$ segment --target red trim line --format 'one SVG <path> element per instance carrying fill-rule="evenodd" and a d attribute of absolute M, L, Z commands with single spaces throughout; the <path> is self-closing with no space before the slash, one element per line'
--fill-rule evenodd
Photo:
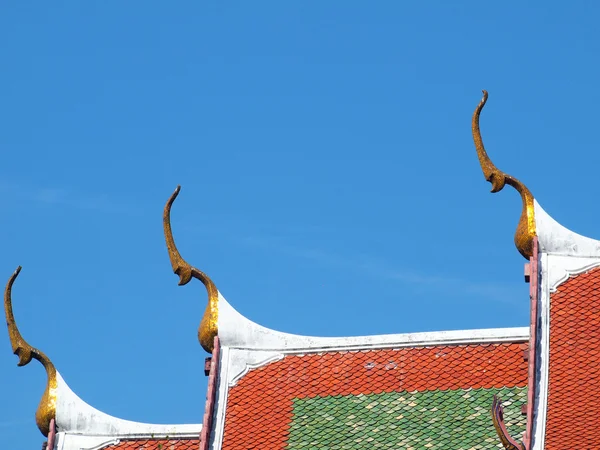
<path fill-rule="evenodd" d="M 215 336 L 214 341 L 214 346 L 211 360 L 206 399 L 204 416 L 203 419 L 203 426 L 201 431 L 199 449 L 202 450 L 209 450 L 210 432 L 212 427 L 217 381 L 217 375 L 219 363 L 220 345 L 218 336 Z"/>
<path fill-rule="evenodd" d="M 47 442 L 47 449 L 50 450 L 54 450 L 54 446 L 56 433 L 55 419 L 53 418 L 52 418 L 49 425 L 49 430 Z"/>

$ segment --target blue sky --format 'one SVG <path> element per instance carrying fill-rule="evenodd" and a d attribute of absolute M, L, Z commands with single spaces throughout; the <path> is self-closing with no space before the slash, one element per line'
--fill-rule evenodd
<path fill-rule="evenodd" d="M 205 354 L 196 340 L 196 329 L 207 300 L 199 282 L 180 288 L 170 266 L 162 234 L 161 214 L 165 201 L 179 183 L 183 189 L 173 209 L 173 229 L 183 256 L 211 276 L 223 294 L 244 315 L 268 327 L 294 333 L 333 336 L 528 325 L 528 287 L 522 280 L 524 261 L 511 242 L 520 211 L 520 197 L 509 188 L 492 196 L 478 164 L 470 132 L 470 118 L 484 88 L 491 94 L 480 124 L 488 151 L 498 167 L 525 182 L 546 210 L 564 225 L 580 233 L 598 237 L 598 162 L 599 38 L 597 23 L 600 6 L 593 2 L 422 2 L 240 2 L 74 1 L 55 3 L 4 2 L 0 9 L 1 150 L 0 191 L 2 198 L 0 275 L 7 279 L 19 263 L 24 268 L 13 290 L 15 315 L 24 337 L 49 355 L 67 382 L 85 401 L 110 414 L 132 420 L 163 423 L 199 423 L 202 419 L 206 382 L 202 371 Z M 46 378 L 39 363 L 18 369 L 6 334 L 0 346 L 0 433 L 5 448 L 36 448 L 42 441 L 33 418 Z"/>

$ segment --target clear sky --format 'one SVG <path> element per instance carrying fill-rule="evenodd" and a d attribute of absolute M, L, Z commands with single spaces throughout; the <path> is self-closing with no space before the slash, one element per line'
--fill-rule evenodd
<path fill-rule="evenodd" d="M 0 149 L 0 193 L 2 197 L 0 279 L 7 279 L 19 263 L 24 268 L 13 290 L 15 315 L 24 338 L 47 353 L 76 394 L 100 410 L 131 420 L 161 423 L 201 423 L 207 383 L 202 371 L 205 355 L 195 335 L 207 297 L 199 282 L 179 288 L 170 267 L 162 233 L 162 206 L 179 183 L 183 189 L 173 209 L 174 233 L 183 256 L 210 275 L 231 304 L 249 318 L 271 328 L 308 335 L 355 335 L 528 325 L 528 287 L 523 281 L 523 262 L 512 241 L 521 201 L 510 187 L 492 196 L 478 164 L 470 132 L 470 118 L 484 88 L 491 94 L 480 124 L 488 152 L 498 167 L 524 181 L 547 211 L 567 227 L 600 238 L 597 130 L 600 70 L 597 2 L 430 2 L 283 1 L 169 1 L 2 2 L 0 9 Z M 45 373 L 37 361 L 18 369 L 6 334 L 0 338 L 0 433 L 3 449 L 37 448 L 43 440 L 33 415 L 45 384 Z"/>

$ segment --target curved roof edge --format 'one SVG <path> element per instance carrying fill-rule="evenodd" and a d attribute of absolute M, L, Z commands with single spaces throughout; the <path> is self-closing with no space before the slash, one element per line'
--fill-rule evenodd
<path fill-rule="evenodd" d="M 461 344 L 491 342 L 511 342 L 529 339 L 529 327 L 426 332 L 344 337 L 319 337 L 296 335 L 273 330 L 262 326 L 245 317 L 232 307 L 219 292 L 219 338 L 222 346 L 232 348 L 247 350 L 276 351 L 285 353 L 326 351 L 331 350 L 344 350 L 445 344 Z"/>
<path fill-rule="evenodd" d="M 57 393 L 56 416 L 56 426 L 59 434 L 72 434 L 102 438 L 106 441 L 122 437 L 151 437 L 168 436 L 173 437 L 198 436 L 202 428 L 201 424 L 174 424 L 170 425 L 141 423 L 122 419 L 114 417 L 100 411 L 88 404 L 73 392 L 57 371 Z"/>
<path fill-rule="evenodd" d="M 568 229 L 559 223 L 554 219 L 542 208 L 538 202 L 534 200 L 534 204 L 538 239 L 541 253 L 545 253 L 565 256 L 586 257 L 600 257 L 600 241 L 576 233 Z"/>

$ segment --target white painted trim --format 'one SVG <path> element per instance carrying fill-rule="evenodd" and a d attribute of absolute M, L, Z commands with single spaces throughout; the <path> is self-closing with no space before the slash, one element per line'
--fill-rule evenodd
<path fill-rule="evenodd" d="M 231 376 L 231 379 L 227 380 L 228 387 L 233 387 L 241 378 L 247 374 L 250 370 L 255 369 L 275 361 L 278 361 L 284 358 L 284 353 L 274 353 L 276 354 L 267 353 L 264 358 L 249 358 L 245 360 L 244 366 L 242 370 Z M 254 353 L 264 353 L 262 352 L 251 352 Z"/>
<path fill-rule="evenodd" d="M 140 423 L 117 418 L 104 413 L 94 408 L 85 402 L 72 391 L 57 371 L 57 396 L 56 417 L 57 437 L 56 450 L 80 450 L 86 448 L 93 448 L 110 439 L 146 439 L 170 437 L 175 438 L 190 438 L 199 437 L 202 428 L 202 424 L 177 424 L 169 425 Z"/>
<path fill-rule="evenodd" d="M 59 432 L 104 436 L 143 435 L 171 435 L 200 433 L 202 424 L 178 425 L 147 424 L 117 418 L 104 413 L 86 403 L 72 391 L 57 371 L 57 392 L 56 425 Z"/>
<path fill-rule="evenodd" d="M 533 443 L 531 450 L 544 450 L 547 409 L 548 387 L 549 350 L 550 316 L 550 286 L 548 273 L 550 266 L 548 262 L 550 255 L 540 254 L 541 275 L 538 307 L 540 323 L 537 333 L 536 353 L 540 355 L 535 376 L 536 380 L 534 406 Z"/>
<path fill-rule="evenodd" d="M 212 450 L 221 449 L 223 440 L 226 408 L 229 389 L 228 382 L 230 375 L 230 349 L 226 347 L 221 347 L 220 350 L 219 373 L 218 378 L 217 394 L 213 419 L 213 431 L 209 448 Z"/>
<path fill-rule="evenodd" d="M 560 224 L 547 213 L 543 209 L 535 199 L 534 202 L 534 212 L 540 252 L 549 254 L 582 257 L 600 257 L 600 241 L 583 236 L 568 229 Z"/>
<path fill-rule="evenodd" d="M 368 341 L 361 345 L 353 345 L 354 341 L 344 345 L 325 347 L 299 348 L 284 348 L 276 350 L 254 350 L 232 347 L 229 352 L 229 359 L 228 376 L 223 378 L 230 387 L 236 384 L 249 370 L 258 368 L 271 362 L 279 360 L 288 354 L 310 354 L 326 352 L 353 351 L 427 346 L 444 345 L 460 345 L 488 343 L 515 342 L 526 342 L 529 338 L 529 328 L 521 328 L 476 330 L 441 332 L 401 334 L 383 336 L 390 338 L 388 342 L 374 343 Z M 349 340 L 355 338 L 340 338 Z"/>
<path fill-rule="evenodd" d="M 558 286 L 567 281 L 570 277 L 584 273 L 596 267 L 600 266 L 600 258 L 582 258 L 567 256 L 549 255 L 547 259 L 548 266 L 547 271 L 548 284 L 550 293 L 556 292 Z"/>
<path fill-rule="evenodd" d="M 460 345 L 511 342 L 527 342 L 529 338 L 529 327 L 521 328 L 497 329 L 418 333 L 348 338 L 336 338 L 336 344 L 345 344 L 347 345 L 316 346 L 301 348 L 283 348 L 267 350 L 232 347 L 224 347 L 229 349 L 227 378 L 220 374 L 220 378 L 225 380 L 228 386 L 234 386 L 250 369 L 255 369 L 282 358 L 289 354 L 311 354 L 329 352 L 372 350 L 382 349 L 444 345 Z M 382 338 L 382 342 L 377 342 L 377 338 Z"/>
<path fill-rule="evenodd" d="M 81 450 L 100 450 L 110 445 L 116 445 L 120 443 L 120 440 L 118 439 L 113 439 L 108 441 L 107 441 L 93 447 L 91 447 Z"/>
<path fill-rule="evenodd" d="M 53 450 L 98 450 L 106 448 L 108 446 L 115 445 L 123 441 L 132 440 L 132 441 L 139 440 L 166 439 L 174 440 L 183 439 L 195 439 L 199 441 L 199 433 L 182 433 L 169 435 L 159 434 L 150 435 L 146 434 L 130 434 L 117 437 L 77 434 L 62 432 L 56 434 L 56 442 Z"/>
<path fill-rule="evenodd" d="M 443 345 L 491 342 L 506 342 L 529 339 L 529 327 L 515 328 L 489 329 L 413 333 L 346 337 L 316 337 L 296 335 L 272 330 L 262 326 L 244 317 L 231 306 L 219 292 L 219 337 L 222 347 L 244 350 L 254 350 L 289 353 L 311 353 L 327 351 L 346 351 L 385 348 L 394 348 L 433 345 Z"/>
<path fill-rule="evenodd" d="M 153 433 L 149 434 L 145 433 L 141 434 L 140 433 L 126 434 L 121 435 L 115 438 L 121 441 L 125 441 L 129 440 L 133 441 L 142 440 L 157 440 L 196 439 L 200 440 L 200 433 L 195 431 L 191 433 L 189 432 L 180 432 L 171 434 L 157 433 Z M 71 433 L 64 433 L 69 435 L 102 437 L 106 438 L 106 436 L 84 435 L 75 434 Z"/>
<path fill-rule="evenodd" d="M 410 333 L 374 336 L 334 338 L 337 342 L 329 342 L 324 345 L 307 348 L 289 348 L 280 350 L 286 354 L 306 354 L 326 352 L 370 350 L 380 349 L 430 346 L 445 345 L 460 345 L 527 341 L 529 337 L 529 327 L 520 327 L 516 328 L 486 329 Z"/>

